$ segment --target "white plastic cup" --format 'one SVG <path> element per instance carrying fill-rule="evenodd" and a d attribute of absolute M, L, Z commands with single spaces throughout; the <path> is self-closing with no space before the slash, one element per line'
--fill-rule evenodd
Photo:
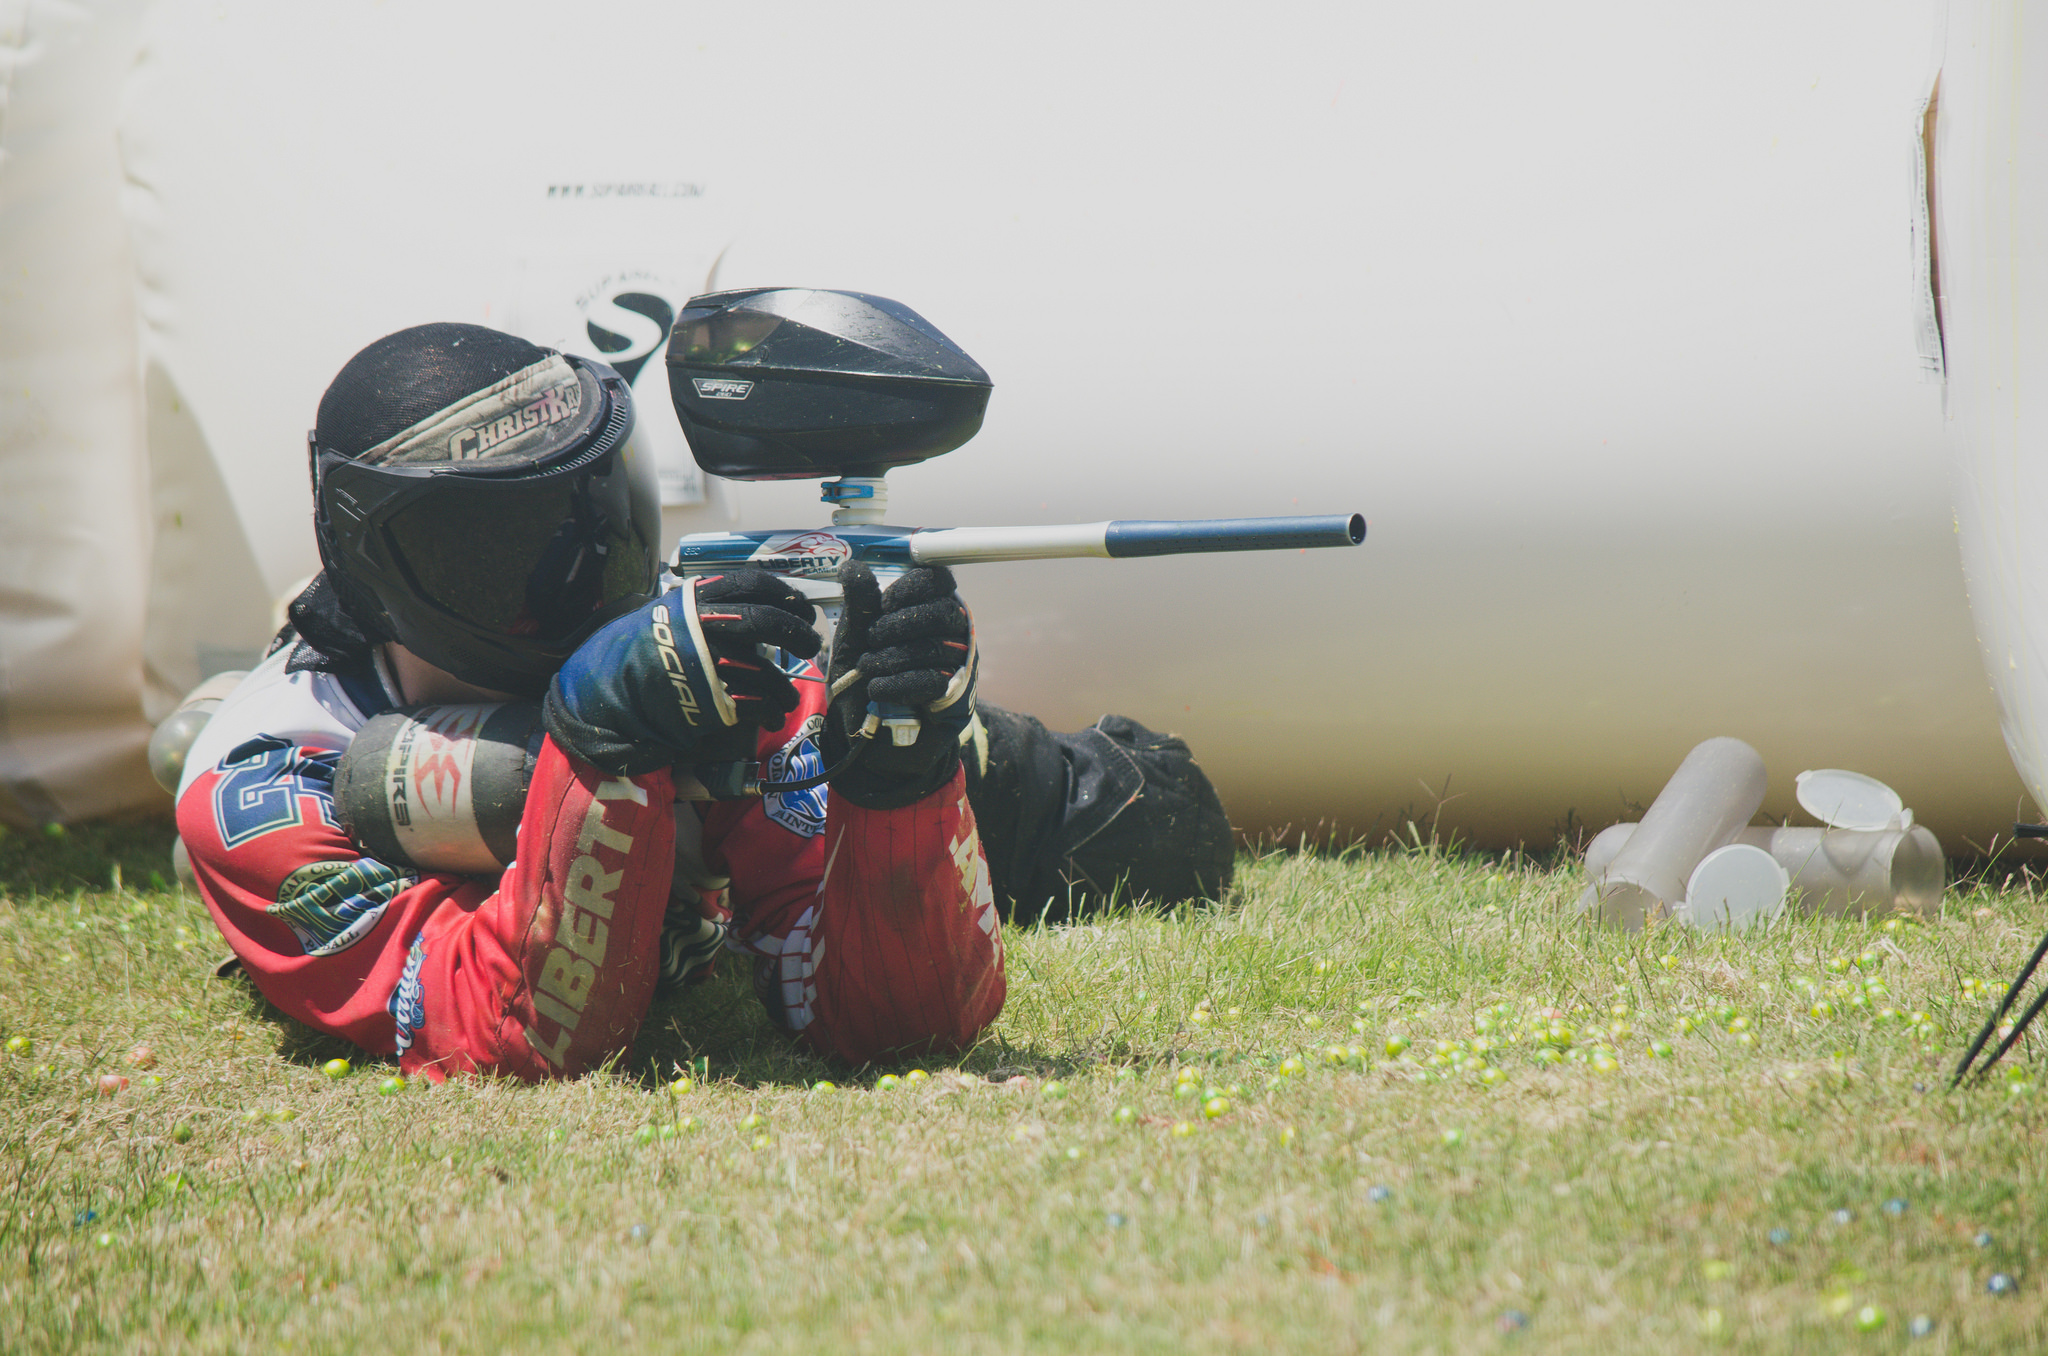
<path fill-rule="evenodd" d="M 1766 849 L 1748 843 L 1734 842 L 1709 852 L 1690 875 L 1684 903 L 1673 907 L 1672 916 L 1696 928 L 1740 931 L 1768 925 L 1782 913 L 1790 885 L 1789 874 Z"/>
<path fill-rule="evenodd" d="M 1749 744 L 1731 737 L 1716 737 L 1697 745 L 1680 765 L 1622 848 L 1582 895 L 1581 906 L 1601 920 L 1637 931 L 1648 921 L 1666 914 L 1684 899 L 1690 874 L 1709 853 L 1732 842 L 1762 805 L 1768 778 L 1762 758 Z"/>

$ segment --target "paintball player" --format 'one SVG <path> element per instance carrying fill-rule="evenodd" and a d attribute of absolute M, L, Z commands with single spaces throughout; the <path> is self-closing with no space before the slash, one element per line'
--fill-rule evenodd
<path fill-rule="evenodd" d="M 481 327 L 437 323 L 387 335 L 350 360 L 324 394 L 309 443 L 322 574 L 294 602 L 278 643 L 207 724 L 187 755 L 176 818 L 202 897 L 253 982 L 283 1012 L 434 1080 L 459 1072 L 575 1077 L 626 1051 L 655 991 L 702 972 L 721 945 L 751 956 L 757 993 L 773 1019 L 818 1053 L 853 1062 L 966 1047 L 997 1017 L 1006 994 L 996 892 L 967 790 L 971 772 L 1002 824 L 1001 861 L 1038 912 L 1062 876 L 1096 899 L 1112 877 L 1146 876 L 1099 856 L 1160 835 L 1139 805 L 1184 838 L 1150 874 L 1211 894 L 1227 880 L 1230 842 L 1219 804 L 1181 745 L 1128 722 L 1057 737 L 1029 718 L 976 705 L 973 625 L 946 569 L 911 569 L 883 592 L 863 566 L 847 566 L 844 613 L 827 675 L 811 604 L 772 575 L 747 567 L 657 593 L 659 516 L 651 469 L 628 445 L 634 416 L 628 388 L 609 368 Z M 356 734 L 380 715 L 429 703 L 541 702 L 509 866 L 491 878 L 425 870 L 363 845 L 378 839 L 335 794 Z M 874 740 L 824 787 L 741 800 L 678 802 L 675 782 L 720 731 L 743 726 L 763 767 L 843 766 L 872 701 L 907 704 L 922 721 L 913 744 Z"/>

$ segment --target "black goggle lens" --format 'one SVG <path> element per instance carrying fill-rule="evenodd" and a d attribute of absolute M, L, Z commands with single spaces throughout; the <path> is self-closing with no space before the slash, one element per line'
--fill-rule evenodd
<path fill-rule="evenodd" d="M 652 589 L 658 527 L 637 520 L 626 451 L 608 457 L 609 466 L 536 483 L 474 480 L 422 496 L 393 514 L 383 530 L 389 551 L 422 600 L 487 633 L 566 653 L 594 619 L 621 601 Z"/>

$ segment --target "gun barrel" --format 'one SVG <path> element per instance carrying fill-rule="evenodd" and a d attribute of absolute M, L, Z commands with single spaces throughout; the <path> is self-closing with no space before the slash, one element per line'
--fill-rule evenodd
<path fill-rule="evenodd" d="M 1118 558 L 1186 553 L 1355 546 L 1364 542 L 1367 524 L 1360 514 L 1175 521 L 1126 520 L 1109 524 L 1108 555 Z"/>
<path fill-rule="evenodd" d="M 1316 548 L 1359 545 L 1366 535 L 1366 524 L 1361 514 L 1196 520 L 1129 520 L 1041 526 L 934 529 L 916 532 L 909 538 L 909 554 L 916 563 L 945 565 L 1086 556 L 1114 558 L 1225 551 Z"/>
<path fill-rule="evenodd" d="M 748 563 L 789 576 L 823 579 L 836 575 L 839 562 L 851 555 L 877 568 L 901 568 L 915 564 L 947 565 L 1076 557 L 1118 558 L 1204 552 L 1356 546 L 1366 537 L 1366 523 L 1361 515 L 1337 515 L 1171 521 L 1129 520 L 1059 525 L 912 529 L 882 525 L 847 525 L 813 530 L 697 533 L 682 537 L 672 568 L 679 574 L 693 574 Z"/>

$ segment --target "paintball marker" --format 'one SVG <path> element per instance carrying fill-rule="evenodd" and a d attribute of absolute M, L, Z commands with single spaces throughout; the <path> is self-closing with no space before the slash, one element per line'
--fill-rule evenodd
<path fill-rule="evenodd" d="M 899 303 L 861 293 L 773 287 L 722 292 L 693 297 L 674 323 L 666 353 L 672 399 L 694 457 L 707 473 L 738 480 L 821 479 L 833 521 L 823 528 L 689 534 L 682 537 L 670 572 L 685 579 L 749 564 L 779 575 L 837 620 L 840 566 L 850 559 L 868 564 L 883 583 L 912 566 L 1093 556 L 1116 558 L 1204 552 L 1357 546 L 1367 527 L 1361 514 L 1176 521 L 1134 520 L 1040 526 L 913 528 L 886 525 L 886 472 L 953 451 L 979 432 L 993 384 L 981 366 L 921 316 Z M 827 781 L 851 766 L 867 745 L 857 739 L 842 765 L 803 779 L 762 783 L 746 760 L 750 732 L 736 728 L 693 770 L 711 798 L 803 789 Z M 913 711 L 872 705 L 866 729 L 904 745 L 916 740 L 919 726 Z"/>

